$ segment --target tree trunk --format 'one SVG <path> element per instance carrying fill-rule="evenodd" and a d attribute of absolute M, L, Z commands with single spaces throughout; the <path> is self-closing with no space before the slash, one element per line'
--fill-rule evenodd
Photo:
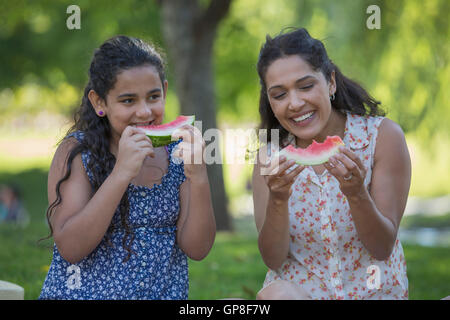
<path fill-rule="evenodd" d="M 196 120 L 202 121 L 202 131 L 212 128 L 217 128 L 216 117 L 216 106 L 214 84 L 213 59 L 213 46 L 218 24 L 228 11 L 231 0 L 212 0 L 206 9 L 202 9 L 195 0 L 162 0 L 162 28 L 170 59 L 171 65 L 174 71 L 175 87 L 180 103 L 182 115 L 196 115 Z M 227 208 L 227 199 L 224 184 L 222 166 L 218 164 L 208 165 L 208 172 L 215 215 L 218 230 L 231 230 L 232 227 Z"/>

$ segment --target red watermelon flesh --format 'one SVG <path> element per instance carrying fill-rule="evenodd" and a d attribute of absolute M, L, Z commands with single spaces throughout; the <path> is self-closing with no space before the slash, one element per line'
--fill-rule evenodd
<path fill-rule="evenodd" d="M 339 147 L 345 145 L 342 140 L 339 136 L 328 136 L 326 140 L 323 143 L 319 143 L 313 140 L 312 144 L 305 149 L 301 148 L 296 148 L 291 145 L 287 146 L 279 152 L 279 156 L 283 155 L 286 156 L 287 160 L 293 160 L 297 163 L 301 165 L 318 165 L 327 162 L 329 158 L 339 152 Z"/>

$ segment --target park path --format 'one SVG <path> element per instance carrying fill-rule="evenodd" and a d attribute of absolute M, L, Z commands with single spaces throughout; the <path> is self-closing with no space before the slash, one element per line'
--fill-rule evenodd
<path fill-rule="evenodd" d="M 450 212 L 450 195 L 445 195 L 440 197 L 430 198 L 413 197 L 413 196 L 409 197 L 408 200 L 404 215 L 424 214 L 429 215 L 441 215 Z"/>
<path fill-rule="evenodd" d="M 447 195 L 439 197 L 431 198 L 426 198 L 411 196 L 408 199 L 405 211 L 403 216 L 419 214 L 432 215 L 440 215 L 445 214 L 450 212 L 450 195 Z M 252 215 L 253 213 L 253 202 L 251 194 L 245 194 L 234 200 L 232 211 L 239 216 Z"/>

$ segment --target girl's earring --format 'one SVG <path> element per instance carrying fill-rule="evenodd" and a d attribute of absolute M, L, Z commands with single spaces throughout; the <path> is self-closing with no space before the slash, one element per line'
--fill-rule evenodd
<path fill-rule="evenodd" d="M 333 101 L 335 100 L 335 94 L 334 93 L 330 96 L 330 100 Z"/>
<path fill-rule="evenodd" d="M 103 111 L 99 111 L 99 116 L 103 116 L 104 114 L 104 112 Z"/>

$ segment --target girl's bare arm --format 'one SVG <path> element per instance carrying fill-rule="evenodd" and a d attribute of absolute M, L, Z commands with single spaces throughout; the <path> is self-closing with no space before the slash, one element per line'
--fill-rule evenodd
<path fill-rule="evenodd" d="M 62 201 L 55 209 L 51 218 L 54 240 L 62 257 L 70 263 L 76 263 L 92 252 L 101 241 L 109 226 L 114 213 L 129 183 L 114 171 L 105 181 L 95 194 L 92 194 L 92 188 L 82 164 L 81 154 L 77 154 L 72 163 L 72 171 L 69 179 L 62 183 L 60 189 Z M 56 184 L 64 175 L 66 168 L 66 158 L 76 142 L 67 140 L 58 147 L 51 165 L 48 178 L 48 200 L 51 205 L 56 198 Z"/>

